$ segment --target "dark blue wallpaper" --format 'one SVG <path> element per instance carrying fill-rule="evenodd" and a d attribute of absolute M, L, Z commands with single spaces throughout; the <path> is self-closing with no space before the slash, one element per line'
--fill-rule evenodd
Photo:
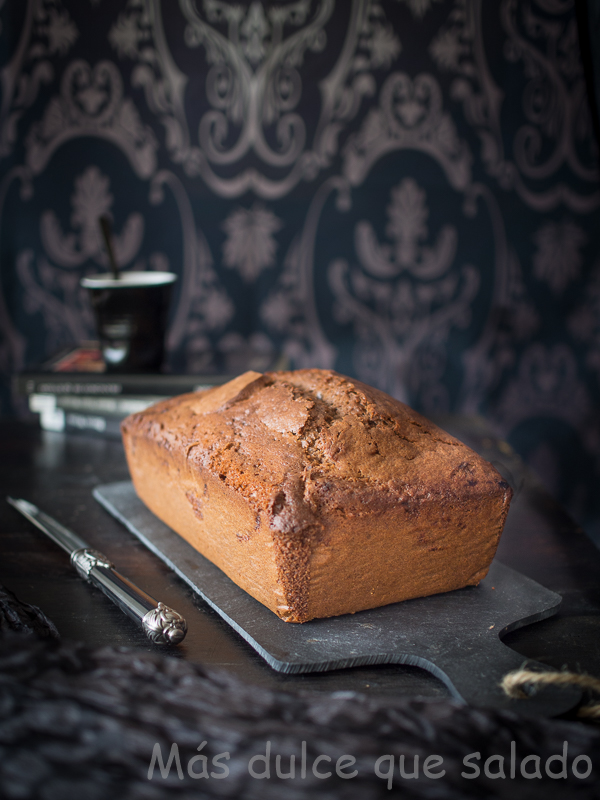
<path fill-rule="evenodd" d="M 593 536 L 600 537 L 600 390 L 600 193 L 596 140 L 582 63 L 575 3 L 570 0 L 287 0 L 277 2 L 197 0 L 0 0 L 1 107 L 0 112 L 0 366 L 4 377 L 94 333 L 92 315 L 79 278 L 108 268 L 96 220 L 102 213 L 113 217 L 118 261 L 127 269 L 168 269 L 179 273 L 168 338 L 170 368 L 197 372 L 209 367 L 217 354 L 245 346 L 288 353 L 295 366 L 332 367 L 376 385 L 424 412 L 483 413 L 520 453 Z M 12 413 L 5 380 L 2 413 Z"/>

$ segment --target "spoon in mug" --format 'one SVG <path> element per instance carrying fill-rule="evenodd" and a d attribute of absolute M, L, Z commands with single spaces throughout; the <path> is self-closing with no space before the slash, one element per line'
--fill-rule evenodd
<path fill-rule="evenodd" d="M 110 266 L 114 279 L 117 280 L 120 278 L 120 274 L 114 252 L 112 237 L 111 223 L 109 217 L 104 215 L 99 218 L 99 223 L 108 255 Z"/>

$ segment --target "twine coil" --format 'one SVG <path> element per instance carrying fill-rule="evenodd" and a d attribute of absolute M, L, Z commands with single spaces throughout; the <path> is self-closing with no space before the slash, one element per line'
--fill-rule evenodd
<path fill-rule="evenodd" d="M 501 687 L 509 697 L 523 699 L 528 696 L 523 690 L 524 686 L 540 687 L 547 686 L 575 686 L 595 693 L 600 694 L 600 679 L 588 675 L 569 672 L 536 672 L 525 668 L 521 668 L 505 675 L 501 682 Z M 579 708 L 577 712 L 577 717 L 600 720 L 600 702 L 596 701 Z"/>

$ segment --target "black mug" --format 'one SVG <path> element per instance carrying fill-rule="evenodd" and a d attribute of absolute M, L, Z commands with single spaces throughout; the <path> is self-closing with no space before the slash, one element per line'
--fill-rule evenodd
<path fill-rule="evenodd" d="M 108 372 L 149 372 L 160 371 L 164 358 L 165 338 L 172 287 L 177 278 L 174 273 L 149 271 L 145 272 L 123 272 L 118 279 L 108 273 L 81 279 L 81 285 L 89 291 L 96 322 L 97 331 L 103 358 Z"/>

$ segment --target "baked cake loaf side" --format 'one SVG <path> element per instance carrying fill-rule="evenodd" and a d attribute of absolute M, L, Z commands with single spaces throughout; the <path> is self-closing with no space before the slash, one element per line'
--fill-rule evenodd
<path fill-rule="evenodd" d="M 131 475 L 138 495 L 154 513 L 224 571 L 235 582 L 286 621 L 296 622 L 342 614 L 476 584 L 485 576 L 495 553 L 513 492 L 492 465 L 410 408 L 372 387 L 325 369 L 263 374 L 249 372 L 218 388 L 170 399 L 126 419 L 121 427 Z"/>

